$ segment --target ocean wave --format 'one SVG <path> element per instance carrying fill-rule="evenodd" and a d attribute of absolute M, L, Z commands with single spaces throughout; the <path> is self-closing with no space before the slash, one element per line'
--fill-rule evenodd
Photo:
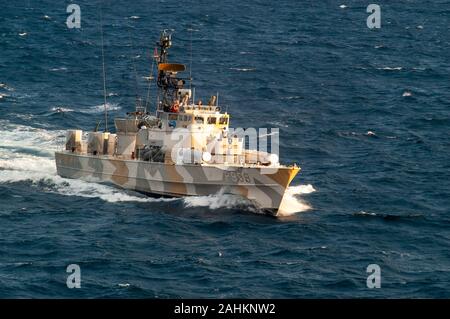
<path fill-rule="evenodd" d="M 397 214 L 373 213 L 375 212 L 358 211 L 360 212 L 353 213 L 353 216 L 360 217 L 368 217 L 381 218 L 385 220 L 392 220 L 407 219 L 411 219 L 422 218 L 425 216 L 424 215 L 417 213 Z"/>
<path fill-rule="evenodd" d="M 104 112 L 104 104 L 99 104 L 101 105 L 97 105 L 87 108 L 89 109 L 83 109 L 79 110 L 79 112 L 91 114 Z M 121 110 L 121 106 L 119 104 L 113 103 L 106 103 L 107 110 L 110 111 L 114 111 Z"/>
<path fill-rule="evenodd" d="M 254 71 L 257 69 L 255 68 L 230 68 L 230 70 L 238 71 L 243 72 L 249 72 Z"/>
<path fill-rule="evenodd" d="M 286 96 L 288 97 L 283 97 L 280 99 L 285 100 L 293 100 L 304 99 L 304 97 L 302 96 Z"/>
<path fill-rule="evenodd" d="M 6 84 L 4 83 L 0 83 L 0 89 L 4 89 L 8 91 L 13 91 L 14 89 Z"/>
<path fill-rule="evenodd" d="M 74 110 L 73 109 L 62 106 L 59 106 L 51 108 L 51 111 L 54 112 L 59 112 L 57 113 L 64 112 L 62 113 L 70 112 L 74 112 Z"/>
<path fill-rule="evenodd" d="M 56 68 L 52 68 L 48 71 L 54 72 L 65 71 L 67 71 L 67 68 L 65 67 L 60 67 Z"/>
<path fill-rule="evenodd" d="M 56 106 L 51 108 L 50 111 L 53 112 L 78 112 L 88 114 L 93 114 L 100 113 L 104 112 L 104 106 L 105 105 L 101 104 L 100 105 L 96 105 L 85 109 L 75 107 L 63 106 Z M 121 106 L 117 104 L 113 103 L 112 104 L 108 103 L 106 103 L 108 111 L 114 111 L 121 110 Z M 109 96 L 111 96 L 115 95 L 115 93 L 110 93 Z"/>
<path fill-rule="evenodd" d="M 406 91 L 401 95 L 404 97 L 408 97 L 412 96 L 412 93 L 410 91 Z"/>
<path fill-rule="evenodd" d="M 340 131 L 334 132 L 336 131 L 330 131 L 330 134 L 335 134 L 340 137 L 348 138 L 350 137 L 351 138 L 362 137 L 362 136 L 374 138 L 379 138 L 378 134 L 375 132 L 371 130 L 369 130 L 364 133 L 351 131 Z"/>
<path fill-rule="evenodd" d="M 282 127 L 286 128 L 290 126 L 289 125 L 284 123 L 285 122 L 275 121 L 269 121 L 268 124 L 272 125 L 274 127 Z"/>
<path fill-rule="evenodd" d="M 404 68 L 400 67 L 378 67 L 377 70 L 392 71 L 400 71 Z"/>

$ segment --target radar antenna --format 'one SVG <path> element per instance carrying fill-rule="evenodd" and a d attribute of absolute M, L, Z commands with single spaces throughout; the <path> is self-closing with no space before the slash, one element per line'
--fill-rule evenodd
<path fill-rule="evenodd" d="M 168 50 L 172 45 L 172 34 L 168 29 L 161 32 L 159 43 L 157 41 L 157 46 L 159 47 L 160 51 L 158 58 L 158 75 L 157 84 L 160 90 L 160 101 L 158 107 L 159 111 L 169 112 L 171 107 L 179 98 L 177 94 L 184 86 L 186 82 L 185 79 L 179 78 L 176 73 L 185 71 L 186 67 L 182 64 L 168 63 Z"/>

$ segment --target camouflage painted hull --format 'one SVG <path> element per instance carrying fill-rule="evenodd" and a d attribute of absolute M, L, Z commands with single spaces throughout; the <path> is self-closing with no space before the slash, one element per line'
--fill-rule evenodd
<path fill-rule="evenodd" d="M 221 192 L 243 196 L 251 201 L 258 208 L 276 215 L 282 210 L 285 191 L 300 169 L 296 166 L 292 167 L 283 166 L 274 168 L 250 166 L 246 167 L 219 165 L 180 165 L 121 159 L 111 156 L 95 156 L 64 151 L 55 153 L 57 172 L 60 176 L 68 178 L 110 182 L 122 188 L 149 194 L 180 197 L 185 196 L 205 196 Z"/>

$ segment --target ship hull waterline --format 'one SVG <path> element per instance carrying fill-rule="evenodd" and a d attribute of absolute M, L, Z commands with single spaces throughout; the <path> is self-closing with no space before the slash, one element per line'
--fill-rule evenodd
<path fill-rule="evenodd" d="M 171 163 L 150 162 L 130 159 L 122 159 L 112 156 L 102 155 L 98 156 L 87 154 L 73 153 L 69 151 L 55 152 L 56 167 L 58 175 L 65 178 L 111 183 L 120 188 L 127 189 L 154 196 L 176 197 L 193 196 L 205 196 L 217 194 L 232 194 L 241 196 L 247 199 L 259 210 L 274 216 L 283 216 L 285 192 L 291 181 L 301 169 L 295 166 L 289 167 L 283 166 L 274 168 L 266 167 L 246 167 L 219 165 L 204 165 L 188 164 L 178 165 Z"/>

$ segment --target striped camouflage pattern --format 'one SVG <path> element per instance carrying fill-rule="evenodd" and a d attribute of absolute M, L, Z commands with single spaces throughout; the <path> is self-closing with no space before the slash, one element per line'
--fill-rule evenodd
<path fill-rule="evenodd" d="M 223 165 L 191 164 L 178 165 L 171 163 L 157 163 L 131 159 L 127 160 L 105 155 L 96 156 L 88 154 L 74 153 L 69 151 L 55 152 L 58 175 L 68 178 L 110 182 L 122 188 L 133 190 L 144 193 L 179 197 L 184 196 L 204 196 L 219 193 L 219 192 L 243 196 L 253 202 L 256 207 L 277 216 L 287 187 L 300 169 L 295 166 L 290 167 L 282 166 L 274 168 L 259 166 L 250 166 L 244 167 Z"/>

